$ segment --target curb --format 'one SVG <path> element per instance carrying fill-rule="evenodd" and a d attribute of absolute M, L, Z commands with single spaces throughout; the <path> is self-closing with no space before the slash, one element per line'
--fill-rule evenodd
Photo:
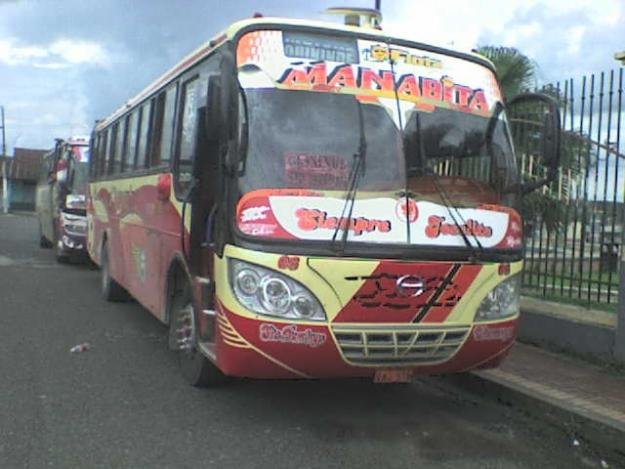
<path fill-rule="evenodd" d="M 535 344 L 543 348 L 560 350 L 601 363 L 617 362 L 613 352 L 615 341 L 615 328 L 602 324 L 579 321 L 533 310 L 522 309 L 518 338 L 520 341 Z"/>
<path fill-rule="evenodd" d="M 582 439 L 610 454 L 617 460 L 625 465 L 625 415 L 589 401 L 577 398 L 572 395 L 497 369 L 492 369 L 448 376 L 448 380 L 454 385 L 473 394 L 496 399 L 501 403 L 520 410 Z"/>

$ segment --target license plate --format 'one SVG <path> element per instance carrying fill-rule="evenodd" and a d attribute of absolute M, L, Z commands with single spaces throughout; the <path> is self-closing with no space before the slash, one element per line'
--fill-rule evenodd
<path fill-rule="evenodd" d="M 376 371 L 373 378 L 374 383 L 407 383 L 411 382 L 413 374 L 412 370 L 406 369 L 382 369 Z"/>

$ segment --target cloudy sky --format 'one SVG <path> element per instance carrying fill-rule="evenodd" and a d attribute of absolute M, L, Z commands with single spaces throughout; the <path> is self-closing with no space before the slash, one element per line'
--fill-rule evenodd
<path fill-rule="evenodd" d="M 8 154 L 14 146 L 41 148 L 51 147 L 54 137 L 64 137 L 74 134 L 89 134 L 95 119 L 104 117 L 174 64 L 183 56 L 235 20 L 247 17 L 258 11 L 266 15 L 333 20 L 322 13 L 325 8 L 339 5 L 372 6 L 375 0 L 319 0 L 315 1 L 271 0 L 244 1 L 234 0 L 0 0 L 0 104 L 5 107 Z M 616 51 L 625 50 L 625 0 L 447 0 L 438 4 L 421 0 L 383 0 L 384 29 L 394 35 L 468 50 L 480 45 L 501 45 L 517 47 L 537 63 L 540 82 L 549 82 L 614 68 L 619 64 L 612 58 Z"/>

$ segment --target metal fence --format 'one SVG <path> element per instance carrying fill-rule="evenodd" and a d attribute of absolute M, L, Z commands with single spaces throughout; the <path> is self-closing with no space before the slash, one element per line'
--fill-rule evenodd
<path fill-rule="evenodd" d="M 623 251 L 625 212 L 625 108 L 623 93 L 623 68 L 584 77 L 580 81 L 571 79 L 545 87 L 543 91 L 558 97 L 561 107 L 562 129 L 562 164 L 558 178 L 550 187 L 531 195 L 524 203 L 526 223 L 526 262 L 523 282 L 526 291 L 549 298 L 566 299 L 587 303 L 615 304 L 618 299 L 619 276 L 618 271 Z M 525 174 L 532 173 L 535 162 L 526 154 L 520 154 L 521 169 Z"/>

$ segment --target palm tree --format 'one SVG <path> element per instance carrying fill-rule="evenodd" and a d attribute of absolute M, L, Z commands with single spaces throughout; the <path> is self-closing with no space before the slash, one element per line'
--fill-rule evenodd
<path fill-rule="evenodd" d="M 494 64 L 497 71 L 497 75 L 504 94 L 504 99 L 508 100 L 521 93 L 536 88 L 536 66 L 533 61 L 517 49 L 512 47 L 496 46 L 482 46 L 478 48 L 478 53 L 486 57 Z"/>

